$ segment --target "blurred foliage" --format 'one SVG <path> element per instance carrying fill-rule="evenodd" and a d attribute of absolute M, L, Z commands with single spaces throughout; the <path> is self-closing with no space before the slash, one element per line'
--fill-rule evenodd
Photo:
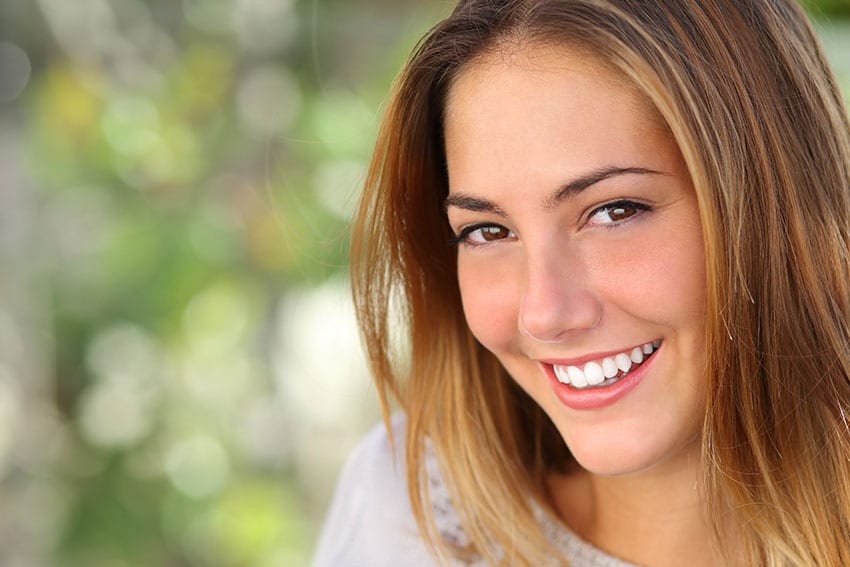
<path fill-rule="evenodd" d="M 815 18 L 850 18 L 850 1 L 846 0 L 805 0 L 801 3 Z"/>
<path fill-rule="evenodd" d="M 8 84 L 23 80 L 27 90 L 2 107 L 3 130 L 15 150 L 27 200 L 4 192 L 3 205 L 26 217 L 26 251 L 6 257 L 6 266 L 23 257 L 29 264 L 14 277 L 37 312 L 16 309 L 10 297 L 2 307 L 17 319 L 34 319 L 36 342 L 27 355 L 43 359 L 45 391 L 19 400 L 48 423 L 55 449 L 34 466 L 42 482 L 19 482 L 55 504 L 30 513 L 53 518 L 0 552 L 0 563 L 68 565 L 299 565 L 307 562 L 322 504 L 305 496 L 310 477 L 300 466 L 297 444 L 305 429 L 294 417 L 315 408 L 296 408 L 284 382 L 293 372 L 279 353 L 293 337 L 282 309 L 286 299 L 345 273 L 347 220 L 368 158 L 380 102 L 408 44 L 434 16 L 420 6 L 386 2 L 298 2 L 294 0 L 43 0 L 4 2 L 0 10 L 0 45 L 22 50 L 25 66 L 5 65 L 2 79 Z M 1 51 L 14 61 L 18 51 Z M 11 484 L 3 497 L 15 498 Z"/>
<path fill-rule="evenodd" d="M 450 8 L 449 2 L 307 0 L 14 0 L 0 4 L 0 138 L 11 157 L 0 175 L 3 244 L 0 257 L 0 426 L 13 423 L 17 441 L 0 442 L 4 512 L 0 527 L 0 564 L 78 566 L 261 566 L 306 564 L 325 501 L 309 494 L 315 476 L 303 456 L 326 450 L 304 436 L 324 427 L 342 411 L 304 388 L 299 355 L 328 358 L 347 371 L 342 338 L 334 334 L 337 314 L 326 300 L 319 319 L 302 319 L 291 300 L 337 280 L 345 270 L 347 220 L 364 172 L 383 98 L 403 58 L 427 26 Z M 850 16 L 846 2 L 822 0 L 815 13 Z M 301 352 L 313 343 L 325 343 L 330 351 Z M 339 427 L 326 437 L 344 435 Z"/>

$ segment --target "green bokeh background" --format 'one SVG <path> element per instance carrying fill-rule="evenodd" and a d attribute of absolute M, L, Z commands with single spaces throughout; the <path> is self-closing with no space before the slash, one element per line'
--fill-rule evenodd
<path fill-rule="evenodd" d="M 13 0 L 0 3 L 0 564 L 7 566 L 306 566 L 340 465 L 354 441 L 378 418 L 346 297 L 345 274 L 348 216 L 361 183 L 384 97 L 401 62 L 422 32 L 452 5 L 448 2 L 366 0 Z M 850 6 L 842 0 L 809 2 L 845 91 L 850 93 Z"/>

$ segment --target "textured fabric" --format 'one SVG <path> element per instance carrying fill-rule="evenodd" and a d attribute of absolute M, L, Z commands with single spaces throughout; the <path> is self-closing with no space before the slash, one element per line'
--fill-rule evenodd
<path fill-rule="evenodd" d="M 382 425 L 377 426 L 360 443 L 349 458 L 343 470 L 314 555 L 313 567 L 425 567 L 440 564 L 427 550 L 418 534 L 409 504 L 403 465 L 404 417 L 394 416 L 392 425 L 397 448 L 394 456 Z M 570 562 L 573 567 L 635 567 L 606 554 L 581 539 L 536 507 L 537 518 L 547 536 Z M 468 541 L 453 506 L 446 486 L 441 476 L 435 456 L 429 450 L 426 454 L 426 471 L 432 508 L 438 531 L 446 541 L 462 545 Z M 486 567 L 484 561 L 473 559 L 466 562 L 450 561 L 448 567 Z"/>

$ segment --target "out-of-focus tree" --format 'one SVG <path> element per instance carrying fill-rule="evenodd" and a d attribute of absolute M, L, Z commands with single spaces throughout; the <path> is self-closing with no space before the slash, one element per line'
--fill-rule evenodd
<path fill-rule="evenodd" d="M 805 0 L 803 4 L 815 17 L 822 18 L 850 18 L 850 2 L 847 0 Z"/>
<path fill-rule="evenodd" d="M 383 94 L 410 38 L 434 17 L 419 6 L 385 2 L 298 2 L 294 0 L 41 0 L 0 4 L 0 113 L 2 247 L 0 251 L 0 489 L 0 562 L 4 565 L 296 565 L 305 563 L 342 452 L 374 417 L 349 308 L 343 298 L 347 220 L 363 174 Z"/>

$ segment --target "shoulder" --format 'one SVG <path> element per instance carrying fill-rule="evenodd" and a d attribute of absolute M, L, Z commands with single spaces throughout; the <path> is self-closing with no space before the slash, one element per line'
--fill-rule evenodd
<path fill-rule="evenodd" d="M 426 567 L 438 564 L 437 560 L 430 554 L 420 536 L 409 504 L 405 466 L 405 418 L 400 414 L 393 417 L 391 424 L 395 446 L 395 452 L 383 424 L 376 426 L 355 447 L 344 466 L 314 554 L 312 567 Z M 425 473 L 428 486 L 429 502 L 438 533 L 447 544 L 463 547 L 469 543 L 430 445 L 425 442 Z M 610 556 L 581 539 L 552 518 L 532 500 L 538 522 L 548 538 L 572 564 L 587 567 L 635 567 L 630 564 Z M 448 565 L 483 566 L 481 558 L 472 557 L 465 561 L 448 560 Z"/>
<path fill-rule="evenodd" d="M 393 417 L 392 423 L 395 451 L 382 424 L 372 429 L 359 443 L 349 457 L 340 475 L 336 490 L 319 539 L 313 562 L 314 567 L 342 566 L 387 567 L 401 564 L 415 566 L 434 565 L 434 560 L 421 540 L 409 504 L 404 463 L 404 417 L 400 415 Z"/>

